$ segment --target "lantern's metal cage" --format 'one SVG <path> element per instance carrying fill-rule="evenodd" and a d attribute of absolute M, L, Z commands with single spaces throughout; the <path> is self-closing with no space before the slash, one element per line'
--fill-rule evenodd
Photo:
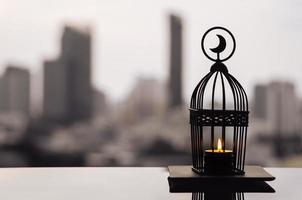
<path fill-rule="evenodd" d="M 204 157 L 207 144 L 204 138 L 209 138 L 210 149 L 214 150 L 215 146 L 214 141 L 218 134 L 222 139 L 222 149 L 225 150 L 227 145 L 226 134 L 233 134 L 228 136 L 231 140 L 229 145 L 233 152 L 233 165 L 232 174 L 244 174 L 244 168 L 246 152 L 247 133 L 248 121 L 248 102 L 247 95 L 241 84 L 229 73 L 227 68 L 219 59 L 219 55 L 217 55 L 217 59 L 210 71 L 197 85 L 192 94 L 190 105 L 191 144 L 192 148 L 193 171 L 203 175 L 204 171 Z M 221 109 L 216 109 L 215 105 L 215 91 L 218 79 L 220 81 L 222 98 L 220 102 L 222 102 Z M 211 93 L 210 98 L 210 109 L 205 109 L 205 90 L 209 88 Z M 229 90 L 231 91 L 231 99 L 226 99 L 226 86 L 229 86 Z M 233 109 L 227 109 L 227 100 L 233 104 Z M 218 126 L 220 131 L 215 130 Z M 213 87 L 209 86 L 211 81 Z M 205 130 L 208 126 L 209 131 Z M 206 137 L 206 134 L 211 134 Z M 234 42 L 234 49 L 235 47 L 235 40 Z M 226 133 L 226 127 L 228 130 Z"/>
<path fill-rule="evenodd" d="M 221 127 L 222 132 L 221 135 L 223 141 L 222 146 L 224 151 L 226 147 L 226 127 L 233 127 L 233 145 L 232 149 L 234 156 L 233 164 L 234 168 L 233 172 L 236 174 L 244 174 L 244 167 L 246 151 L 247 130 L 248 122 L 248 102 L 246 93 L 240 83 L 230 74 L 228 72 L 225 66 L 221 63 L 215 63 L 209 73 L 199 82 L 192 95 L 190 106 L 191 141 L 192 150 L 193 166 L 194 171 L 201 173 L 203 173 L 204 165 L 204 153 L 205 149 L 204 138 L 204 131 L 205 127 L 210 127 L 210 139 L 211 137 L 210 146 L 213 151 L 215 148 L 214 140 L 216 132 L 215 134 L 215 127 Z M 222 89 L 222 109 L 216 110 L 214 105 L 215 103 L 215 90 L 218 77 L 221 81 Z M 211 109 L 204 109 L 204 99 L 205 90 L 211 78 L 213 78 L 211 105 Z M 227 110 L 226 107 L 225 80 L 229 85 L 232 91 L 234 110 Z"/>

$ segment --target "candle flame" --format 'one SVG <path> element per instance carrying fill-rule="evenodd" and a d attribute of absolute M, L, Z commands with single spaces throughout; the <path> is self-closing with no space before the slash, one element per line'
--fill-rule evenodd
<path fill-rule="evenodd" d="M 222 143 L 220 138 L 219 137 L 218 142 L 217 148 L 218 152 L 222 152 Z"/>

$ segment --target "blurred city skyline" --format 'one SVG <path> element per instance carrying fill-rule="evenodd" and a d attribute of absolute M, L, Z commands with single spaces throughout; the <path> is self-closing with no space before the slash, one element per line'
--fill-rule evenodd
<path fill-rule="evenodd" d="M 19 39 L 13 42 L 4 56 L 8 56 L 13 48 L 17 55 L 7 59 L 13 64 L 7 65 L 0 79 L 0 166 L 163 166 L 173 164 L 191 164 L 188 101 L 195 86 L 210 69 L 212 62 L 207 60 L 200 50 L 200 32 L 204 32 L 212 23 L 220 21 L 220 16 L 210 20 L 196 18 L 194 27 L 188 17 L 196 11 L 192 8 L 192 13 L 185 14 L 181 11 L 169 12 L 156 16 L 155 22 L 164 22 L 163 24 L 143 23 L 136 27 L 137 19 L 122 18 L 116 25 L 112 20 L 111 27 L 102 26 L 92 19 L 85 23 L 53 23 L 58 31 L 53 32 L 46 28 L 34 33 L 30 37 L 21 31 L 11 33 Z M 272 13 L 262 12 L 266 4 L 260 4 L 264 7 L 253 8 L 259 13 L 252 15 L 258 18 L 264 17 L 261 13 L 270 17 L 259 21 L 249 21 L 253 26 L 242 23 L 245 21 L 232 20 L 234 15 L 230 16 L 230 24 L 223 24 L 235 34 L 238 46 L 237 52 L 226 64 L 230 73 L 236 77 L 248 93 L 250 116 L 248 139 L 247 163 L 278 166 L 301 163 L 302 147 L 302 97 L 297 91 L 302 84 L 295 80 L 301 76 L 297 67 L 300 62 L 296 56 L 293 60 L 291 53 L 298 56 L 299 44 L 289 51 L 288 47 L 293 38 L 280 39 L 284 32 L 269 33 L 278 30 L 278 25 L 273 23 Z M 47 33 L 57 33 L 57 41 L 49 40 L 55 49 L 54 54 L 47 53 L 40 55 L 35 48 L 42 50 L 48 46 L 40 36 Z M 233 98 L 226 87 L 226 109 L 233 109 Z M 144 5 L 138 4 L 131 16 L 141 12 L 139 16 L 145 21 Z M 215 109 L 221 102 L 221 96 L 218 88 L 215 92 Z M 15 20 L 18 29 L 28 28 L 26 21 L 18 22 L 18 16 Z M 217 45 L 217 35 L 213 34 L 208 43 L 209 47 Z M 30 13 L 36 16 L 32 23 L 40 20 L 47 24 L 52 24 L 45 18 L 40 19 L 37 13 Z M 39 61 L 37 65 L 31 65 L 24 60 L 30 61 L 30 54 Z M 205 108 L 212 104 L 207 103 L 212 94 L 205 92 Z M 50 8 L 63 8 L 69 4 L 58 5 L 54 3 Z M 22 40 L 23 47 L 19 48 L 12 44 Z M 34 110 L 42 104 L 39 116 Z M 78 2 L 72 5 L 72 17 Z M 117 32 L 113 31 L 120 23 L 122 28 Z M 221 56 L 230 51 L 229 46 Z M 57 20 L 64 19 L 64 13 Z M 264 27 L 264 33 L 257 30 Z M 36 1 L 37 7 L 43 6 Z M 11 35 L 7 34 L 7 42 Z M 283 65 L 286 60 L 289 64 Z M 6 30 L 1 33 L 6 34 Z"/>
<path fill-rule="evenodd" d="M 298 28 L 302 16 L 298 11 L 302 5 L 297 1 L 226 1 L 205 2 L 195 1 L 188 2 L 178 1 L 154 1 L 150 2 L 144 1 L 54 1 L 48 2 L 33 0 L 25 2 L 9 1 L 2 1 L 0 11 L 2 30 L 0 36 L 0 68 L 2 72 L 8 64 L 20 66 L 30 69 L 34 79 L 33 83 L 39 83 L 44 60 L 56 58 L 60 53 L 59 42 L 64 24 L 70 24 L 82 27 L 88 26 L 92 34 L 93 47 L 92 64 L 93 86 L 105 92 L 112 100 L 117 101 L 123 100 L 130 92 L 139 77 L 155 78 L 165 82 L 168 78 L 169 64 L 169 45 L 168 14 L 172 12 L 181 16 L 183 23 L 183 72 L 184 101 L 188 101 L 195 84 L 209 69 L 212 63 L 205 58 L 200 49 L 200 40 L 203 32 L 214 25 L 221 25 L 231 29 L 237 40 L 238 48 L 233 58 L 227 62 L 230 72 L 235 75 L 247 90 L 250 97 L 255 84 L 261 82 L 266 83 L 273 79 L 290 80 L 294 82 L 300 97 L 302 86 L 302 73 L 298 73 L 302 64 L 299 55 L 302 50 L 302 40 L 298 38 L 302 33 L 302 29 Z"/>

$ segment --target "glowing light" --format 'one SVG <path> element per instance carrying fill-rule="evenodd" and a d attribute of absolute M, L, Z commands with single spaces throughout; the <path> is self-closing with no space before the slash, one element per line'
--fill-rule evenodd
<path fill-rule="evenodd" d="M 217 148 L 218 152 L 222 152 L 222 143 L 220 138 L 219 137 L 218 142 Z"/>

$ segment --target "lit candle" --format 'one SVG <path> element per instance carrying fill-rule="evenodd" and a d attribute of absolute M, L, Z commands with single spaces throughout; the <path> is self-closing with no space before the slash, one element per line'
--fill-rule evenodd
<path fill-rule="evenodd" d="M 206 174 L 232 174 L 233 172 L 233 159 L 234 155 L 232 150 L 223 150 L 222 147 L 222 143 L 221 139 L 218 139 L 217 147 L 218 148 L 213 150 L 211 149 L 205 151 L 204 164 L 204 170 Z"/>

